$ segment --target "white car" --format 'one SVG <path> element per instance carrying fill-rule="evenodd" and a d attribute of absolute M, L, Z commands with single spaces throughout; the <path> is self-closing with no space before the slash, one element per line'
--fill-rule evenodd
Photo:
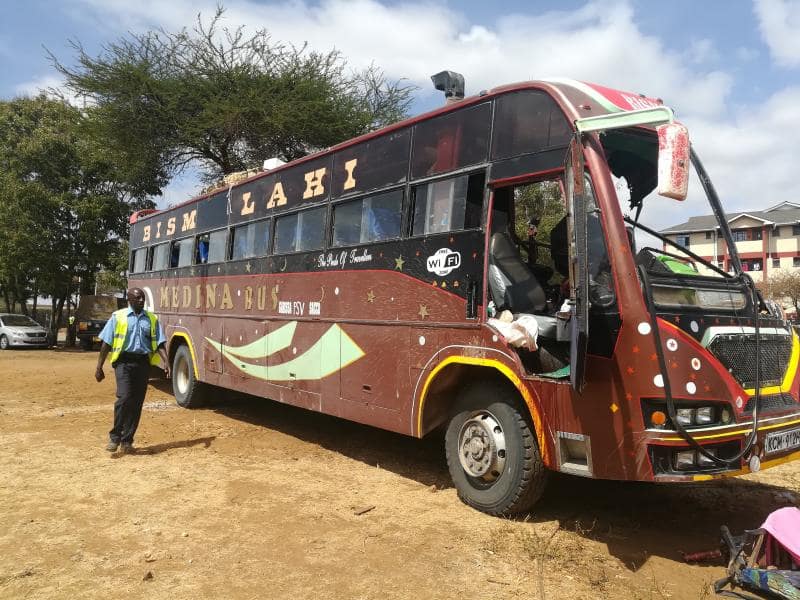
<path fill-rule="evenodd" d="M 46 348 L 50 346 L 47 330 L 28 316 L 16 314 L 0 313 L 0 350 L 6 350 L 13 346 L 24 347 L 35 347 Z"/>

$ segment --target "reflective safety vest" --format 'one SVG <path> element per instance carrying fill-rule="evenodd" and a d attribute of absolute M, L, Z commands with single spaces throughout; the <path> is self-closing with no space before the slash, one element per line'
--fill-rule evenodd
<path fill-rule="evenodd" d="M 129 308 L 124 308 L 113 313 L 116 320 L 112 346 L 111 351 L 111 361 L 112 366 L 116 362 L 123 350 L 123 346 L 127 331 Z M 160 365 L 160 358 L 157 351 L 158 347 L 157 328 L 157 317 L 153 314 L 147 311 L 143 311 L 150 321 L 151 350 L 150 357 L 150 364 L 156 366 Z"/>

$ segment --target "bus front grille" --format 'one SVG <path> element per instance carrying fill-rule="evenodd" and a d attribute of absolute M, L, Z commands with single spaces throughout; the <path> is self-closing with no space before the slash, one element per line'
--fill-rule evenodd
<path fill-rule="evenodd" d="M 795 406 L 795 399 L 789 394 L 783 393 L 778 394 L 762 395 L 760 401 L 759 412 L 771 412 L 790 409 Z M 745 413 L 751 413 L 755 407 L 755 398 L 753 397 L 748 400 L 744 410 Z"/>
<path fill-rule="evenodd" d="M 717 334 L 707 347 L 745 389 L 752 389 L 756 382 L 756 339 L 754 333 Z M 760 387 L 779 385 L 782 381 L 787 368 L 792 348 L 792 337 L 784 334 L 760 333 Z"/>

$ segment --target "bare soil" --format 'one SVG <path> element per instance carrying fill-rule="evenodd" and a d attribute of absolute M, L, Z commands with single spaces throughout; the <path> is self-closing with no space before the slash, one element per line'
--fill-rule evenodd
<path fill-rule="evenodd" d="M 113 372 L 100 385 L 92 379 L 97 352 L 52 350 L 0 352 L 0 598 L 440 598 L 590 598 L 693 599 L 713 597 L 708 583 L 724 575 L 722 564 L 687 565 L 680 553 L 716 548 L 722 523 L 737 531 L 758 526 L 774 508 L 800 503 L 800 462 L 737 479 L 693 485 L 629 484 L 553 476 L 548 492 L 530 516 L 513 520 L 488 517 L 460 503 L 449 480 L 440 437 L 416 440 L 265 400 L 220 392 L 212 407 L 190 411 L 176 407 L 167 381 L 152 379 L 133 455 L 111 455 L 104 450 L 112 417 L 114 394 Z"/>

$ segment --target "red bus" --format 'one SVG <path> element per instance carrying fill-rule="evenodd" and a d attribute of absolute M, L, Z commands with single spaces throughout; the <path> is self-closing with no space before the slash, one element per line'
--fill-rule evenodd
<path fill-rule="evenodd" d="M 800 398 L 796 374 L 800 344 L 792 329 L 766 306 L 741 266 L 719 199 L 683 129 L 659 100 L 568 79 L 501 86 L 257 175 L 163 211 L 140 212 L 131 217 L 130 285 L 141 287 L 165 328 L 177 404 L 194 408 L 225 387 L 420 438 L 443 429 L 449 470 L 461 499 L 492 515 L 527 511 L 542 493 L 549 471 L 616 480 L 688 482 L 740 474 L 800 457 Z M 683 199 L 690 171 L 693 199 L 710 205 L 731 256 L 732 272 L 725 272 L 642 224 L 668 202 L 656 192 Z M 636 247 L 645 231 L 654 246 Z"/>

